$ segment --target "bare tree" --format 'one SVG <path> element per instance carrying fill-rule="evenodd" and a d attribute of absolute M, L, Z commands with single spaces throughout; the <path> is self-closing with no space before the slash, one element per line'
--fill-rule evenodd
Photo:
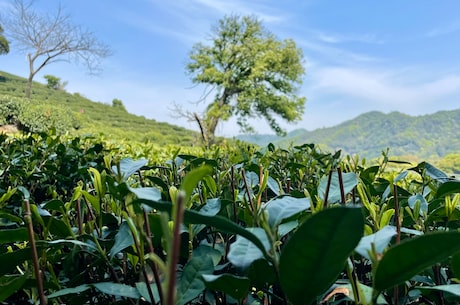
<path fill-rule="evenodd" d="M 14 0 L 10 8 L 7 12 L 2 23 L 5 25 L 5 32 L 7 36 L 18 49 L 26 54 L 29 66 L 29 75 L 25 95 L 29 98 L 31 93 L 32 81 L 34 77 L 41 69 L 50 64 L 60 61 L 83 63 L 92 74 L 99 72 L 101 59 L 111 55 L 110 48 L 98 40 L 91 31 L 86 30 L 72 23 L 69 15 L 65 14 L 60 4 L 55 13 L 51 15 L 37 11 L 32 7 L 33 1 Z"/>

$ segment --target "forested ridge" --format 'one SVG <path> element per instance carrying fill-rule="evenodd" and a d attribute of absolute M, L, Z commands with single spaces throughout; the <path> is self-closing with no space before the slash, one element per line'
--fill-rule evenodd
<path fill-rule="evenodd" d="M 442 111 L 431 114 L 419 116 L 411 116 L 398 112 L 385 113 L 374 111 L 362 114 L 353 119 L 332 127 L 318 129 L 311 131 L 300 129 L 292 131 L 284 138 L 266 135 L 243 135 L 238 137 L 239 139 L 256 143 L 262 146 L 270 142 L 286 147 L 292 144 L 313 143 L 320 144 L 324 149 L 335 150 L 340 149 L 349 154 L 358 154 L 363 157 L 372 158 L 379 156 L 382 150 L 390 149 L 390 154 L 394 156 L 412 156 L 420 158 L 437 158 L 460 151 L 460 109 L 449 111 Z"/>

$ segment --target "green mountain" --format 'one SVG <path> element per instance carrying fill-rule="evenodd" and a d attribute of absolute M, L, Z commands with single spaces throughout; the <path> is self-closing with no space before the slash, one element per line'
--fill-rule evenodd
<path fill-rule="evenodd" d="M 103 133 L 105 138 L 117 140 L 122 139 L 126 139 L 138 141 L 150 141 L 159 145 L 174 144 L 189 146 L 197 142 L 199 134 L 181 127 L 157 121 L 128 113 L 121 102 L 121 107 L 116 107 L 112 105 L 92 101 L 77 93 L 72 94 L 68 93 L 63 90 L 54 90 L 39 82 L 33 82 L 31 101 L 36 105 L 43 106 L 43 113 L 35 112 L 29 115 L 31 120 L 35 119 L 39 120 L 40 116 L 59 111 L 65 113 L 70 113 L 77 122 L 78 130 L 72 130 L 71 134 L 93 134 L 97 135 Z M 26 84 L 26 79 L 4 72 L 0 71 L 0 98 L 7 99 L 11 97 L 23 98 Z"/>
<path fill-rule="evenodd" d="M 301 129 L 291 132 L 285 137 L 280 137 L 265 135 L 249 135 L 237 136 L 238 139 L 258 144 L 264 146 L 271 142 L 276 145 L 287 147 L 292 144 L 297 145 L 305 143 L 316 143 L 329 150 L 341 150 L 348 154 L 357 154 L 363 157 L 372 158 L 380 156 L 382 151 L 390 147 L 390 156 L 414 156 L 420 158 L 439 158 L 451 153 L 458 153 L 460 149 L 460 110 L 442 111 L 432 114 L 420 116 L 411 116 L 397 112 L 386 114 L 376 111 L 365 113 L 353 119 L 332 127 L 318 129 L 311 131 Z"/>

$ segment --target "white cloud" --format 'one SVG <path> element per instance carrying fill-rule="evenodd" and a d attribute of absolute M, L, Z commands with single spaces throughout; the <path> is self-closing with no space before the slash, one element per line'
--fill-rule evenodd
<path fill-rule="evenodd" d="M 383 40 L 379 39 L 376 35 L 372 34 L 348 34 L 328 33 L 320 31 L 312 31 L 313 35 L 320 41 L 327 43 L 334 44 L 353 42 L 372 44 L 383 44 L 384 42 Z"/>
<path fill-rule="evenodd" d="M 413 74 L 401 75 L 401 71 L 381 70 L 362 70 L 350 68 L 326 67 L 320 68 L 314 72 L 311 90 L 315 90 L 327 94 L 337 94 L 342 95 L 344 99 L 355 99 L 368 102 L 381 109 L 399 110 L 408 113 L 423 113 L 423 109 L 417 109 L 418 107 L 427 106 L 432 108 L 454 94 L 460 94 L 460 75 L 453 74 L 440 76 L 430 80 L 423 80 L 417 81 L 417 75 L 415 70 Z M 405 77 L 408 81 L 402 81 Z"/>
<path fill-rule="evenodd" d="M 448 24 L 441 25 L 432 29 L 426 33 L 427 38 L 428 37 L 435 37 L 450 34 L 455 32 L 460 31 L 460 21 L 455 21 Z"/>

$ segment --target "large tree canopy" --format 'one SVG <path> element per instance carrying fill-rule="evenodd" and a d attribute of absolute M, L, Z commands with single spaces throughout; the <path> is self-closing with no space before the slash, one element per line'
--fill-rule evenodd
<path fill-rule="evenodd" d="M 296 95 L 298 88 L 301 84 L 304 73 L 302 50 L 298 48 L 292 39 L 279 40 L 270 32 L 265 29 L 260 20 L 253 16 L 237 16 L 233 15 L 222 18 L 212 30 L 210 45 L 199 43 L 194 45 L 190 55 L 190 60 L 186 68 L 190 75 L 193 82 L 199 84 L 205 84 L 215 90 L 215 97 L 208 105 L 204 114 L 200 115 L 193 113 L 193 118 L 199 124 L 204 141 L 208 143 L 213 141 L 216 128 L 219 122 L 228 120 L 231 116 L 236 116 L 237 122 L 243 131 L 254 131 L 248 119 L 259 117 L 265 118 L 271 128 L 279 135 L 285 132 L 278 123 L 277 118 L 292 122 L 300 119 L 304 111 L 305 98 Z"/>
<path fill-rule="evenodd" d="M 29 63 L 29 75 L 26 90 L 26 97 L 30 97 L 32 82 L 33 78 L 41 69 L 50 64 L 60 61 L 75 61 L 83 63 L 91 73 L 98 70 L 101 59 L 111 54 L 110 49 L 105 45 L 95 38 L 92 32 L 85 30 L 71 22 L 70 17 L 63 12 L 60 5 L 55 14 L 50 14 L 37 11 L 32 7 L 33 1 L 27 2 L 23 0 L 14 0 L 9 9 L 3 16 L 3 22 L 7 36 L 13 44 L 18 46 L 18 50 L 22 51 L 25 53 Z"/>
<path fill-rule="evenodd" d="M 5 54 L 9 52 L 9 44 L 7 40 L 4 36 L 3 33 L 4 31 L 0 24 L 0 54 Z"/>

